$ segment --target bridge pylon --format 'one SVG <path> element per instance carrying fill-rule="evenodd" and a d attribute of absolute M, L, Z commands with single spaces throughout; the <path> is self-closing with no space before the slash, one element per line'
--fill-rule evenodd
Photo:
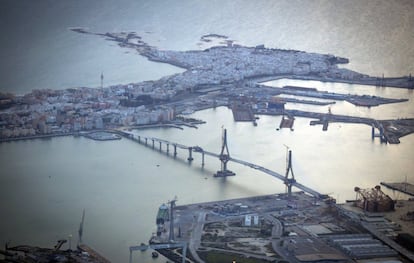
<path fill-rule="evenodd" d="M 294 177 L 294 175 L 292 167 L 292 152 L 290 149 L 288 152 L 287 166 L 286 171 L 284 182 L 285 183 L 288 196 L 289 197 L 290 197 L 292 192 L 292 187 L 293 185 L 296 181 Z M 289 174 L 291 174 L 291 178 L 289 178 Z"/>
<path fill-rule="evenodd" d="M 233 176 L 236 174 L 235 173 L 227 169 L 227 163 L 230 159 L 230 156 L 227 143 L 227 131 L 225 128 L 223 131 L 222 144 L 221 151 L 219 157 L 220 162 L 221 160 L 221 170 L 217 171 L 214 175 L 216 177 L 222 177 Z"/>

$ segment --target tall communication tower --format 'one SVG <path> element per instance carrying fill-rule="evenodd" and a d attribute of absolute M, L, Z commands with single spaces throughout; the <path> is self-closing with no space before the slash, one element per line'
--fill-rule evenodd
<path fill-rule="evenodd" d="M 102 86 L 100 86 L 102 90 L 103 86 L 103 84 L 104 76 L 102 71 L 100 77 L 101 83 L 100 81 L 101 85 Z"/>

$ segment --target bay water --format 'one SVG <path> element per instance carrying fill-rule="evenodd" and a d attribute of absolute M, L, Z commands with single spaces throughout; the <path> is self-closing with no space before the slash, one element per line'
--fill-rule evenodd
<path fill-rule="evenodd" d="M 212 33 L 227 35 L 237 43 L 252 46 L 264 43 L 268 47 L 303 50 L 308 52 L 329 53 L 350 58 L 348 68 L 372 75 L 399 76 L 414 72 L 414 34 L 414 8 L 411 1 L 132 1 L 16 1 L 4 0 L 0 20 L 2 39 L 0 70 L 0 91 L 22 94 L 41 88 L 61 89 L 71 87 L 99 87 L 100 73 L 104 73 L 104 86 L 155 79 L 184 71 L 169 65 L 150 62 L 133 51 L 121 48 L 100 38 L 71 32 L 67 28 L 80 26 L 101 32 L 135 31 L 151 44 L 164 49 L 185 50 L 207 48 L 209 44 L 198 41 L 202 35 Z M 177 196 L 179 204 L 191 203 L 284 192 L 285 188 L 282 182 L 256 170 L 230 163 L 228 167 L 238 175 L 230 178 L 213 178 L 213 173 L 220 168 L 218 160 L 206 157 L 206 165 L 201 168 L 201 156 L 195 154 L 191 165 L 186 161 L 187 153 L 180 150 L 176 159 L 128 140 L 97 142 L 85 138 L 61 137 L 48 139 L 0 143 L 0 245 L 10 240 L 12 245 L 27 244 L 52 247 L 58 239 L 72 235 L 72 248 L 76 242 L 82 210 L 86 209 L 84 241 L 114 262 L 127 262 L 129 255 L 128 247 L 147 241 L 155 229 L 155 215 L 160 204 Z M 198 145 L 212 152 L 220 152 L 222 126 L 228 130 L 230 155 L 260 165 L 283 174 L 286 167 L 286 146 L 293 151 L 293 170 L 298 181 L 323 193 L 329 193 L 340 202 L 355 198 L 354 187 L 371 188 L 383 181 L 414 181 L 413 172 L 414 135 L 403 137 L 400 145 L 387 145 L 371 140 L 371 127 L 363 125 L 333 123 L 325 133 L 320 126 L 309 126 L 309 119 L 296 118 L 293 131 L 286 129 L 276 130 L 282 117 L 261 115 L 256 128 L 250 123 L 236 123 L 226 107 L 195 112 L 191 117 L 207 121 L 197 129 L 150 129 L 135 132 L 188 145 Z M 273 86 L 294 85 L 312 87 L 333 92 L 364 94 L 396 98 L 409 98 L 408 102 L 369 108 L 356 107 L 346 102 L 338 102 L 330 107 L 333 113 L 385 119 L 414 117 L 413 92 L 400 89 L 291 80 L 279 80 L 266 83 Z M 327 113 L 329 107 L 289 104 L 286 107 Z M 133 255 L 136 262 L 164 262 L 165 258 L 153 260 L 149 251 Z M 393 198 L 406 197 L 395 192 L 386 191 Z"/>

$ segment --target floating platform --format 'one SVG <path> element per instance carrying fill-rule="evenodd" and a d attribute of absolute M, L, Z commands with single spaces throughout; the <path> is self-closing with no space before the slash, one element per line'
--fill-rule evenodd
<path fill-rule="evenodd" d="M 279 126 L 279 128 L 288 128 L 292 129 L 294 122 L 294 117 L 290 117 L 286 118 L 283 116 Z"/>
<path fill-rule="evenodd" d="M 222 170 L 218 171 L 214 174 L 214 177 L 221 177 L 234 176 L 237 175 L 233 172 L 229 170 L 220 171 Z"/>
<path fill-rule="evenodd" d="M 250 121 L 255 121 L 255 117 L 250 105 L 236 105 L 232 107 L 232 111 L 234 120 L 238 122 L 240 121 L 244 122 L 243 121 L 249 122 Z"/>
<path fill-rule="evenodd" d="M 323 125 L 322 129 L 323 131 L 327 131 L 328 130 L 329 122 L 328 120 L 312 120 L 311 122 L 310 120 L 310 125 Z"/>
<path fill-rule="evenodd" d="M 96 140 L 99 141 L 119 140 L 122 138 L 120 135 L 109 132 L 104 131 L 101 131 L 97 132 L 92 132 L 85 135 L 84 136 L 90 139 Z"/>
<path fill-rule="evenodd" d="M 406 182 L 390 183 L 385 182 L 381 182 L 380 184 L 389 188 L 393 190 L 396 190 L 409 195 L 414 196 L 414 185 Z"/>

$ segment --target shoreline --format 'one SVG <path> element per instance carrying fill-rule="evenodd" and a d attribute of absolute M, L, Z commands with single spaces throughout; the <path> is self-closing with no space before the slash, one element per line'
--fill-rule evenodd
<path fill-rule="evenodd" d="M 296 75 L 280 75 L 278 76 L 273 76 L 253 77 L 247 80 L 253 80 L 260 84 L 271 81 L 285 79 L 299 80 L 308 81 L 319 81 L 325 83 L 336 83 L 351 84 L 367 86 L 371 86 L 385 88 L 399 88 L 411 90 L 414 89 L 414 78 L 410 78 L 409 76 L 391 77 L 387 77 L 383 79 L 378 77 L 373 77 L 371 76 L 356 80 L 339 78 L 330 78 L 307 75 L 294 76 Z"/>
<path fill-rule="evenodd" d="M 282 110 L 284 111 L 270 112 L 261 112 L 255 111 L 253 115 L 259 115 L 280 116 L 287 115 L 294 118 L 298 117 L 301 118 L 312 119 L 309 125 L 323 125 L 326 131 L 329 123 L 362 124 L 374 127 L 383 130 L 385 142 L 392 144 L 396 144 L 400 143 L 399 138 L 410 135 L 410 134 L 414 133 L 414 118 L 391 120 L 377 120 L 370 118 L 342 115 L 294 110 Z M 76 137 L 82 136 L 90 139 L 99 141 L 118 140 L 122 138 L 113 138 L 97 139 L 89 135 L 91 134 L 100 132 L 121 135 L 119 128 L 108 129 L 108 128 L 98 130 L 74 132 L 52 134 L 36 135 L 22 137 L 4 138 L 0 139 L 0 143 L 39 139 L 49 139 L 55 137 L 71 136 Z M 183 126 L 197 129 L 197 126 L 206 122 L 198 121 L 194 123 L 175 123 L 155 124 L 125 127 L 122 129 L 131 130 L 135 130 L 157 128 L 174 128 L 184 130 Z M 203 106 L 194 110 L 197 111 L 214 108 L 212 107 Z"/>
<path fill-rule="evenodd" d="M 77 131 L 88 132 L 95 128 L 99 130 L 114 127 L 124 127 L 134 129 L 161 127 L 171 127 L 180 129 L 184 126 L 196 128 L 194 124 L 185 124 L 173 122 L 176 115 L 182 113 L 188 108 L 192 108 L 196 111 L 222 106 L 228 106 L 239 98 L 241 94 L 254 96 L 264 92 L 263 105 L 270 101 L 269 97 L 283 94 L 313 97 L 320 99 L 344 100 L 357 106 L 371 107 L 389 103 L 406 102 L 407 98 L 393 99 L 362 95 L 339 94 L 330 92 L 306 91 L 299 87 L 296 91 L 282 88 L 267 89 L 260 83 L 271 80 L 286 79 L 367 85 L 378 87 L 393 87 L 414 89 L 414 80 L 411 76 L 386 78 L 373 77 L 337 66 L 349 63 L 349 59 L 327 54 L 310 53 L 302 51 L 267 48 L 262 45 L 250 47 L 229 43 L 225 46 L 217 46 L 202 50 L 177 51 L 161 50 L 146 43 L 135 32 L 107 33 L 96 33 L 80 28 L 70 29 L 75 32 L 103 37 L 108 41 L 113 41 L 123 48 L 132 48 L 142 56 L 152 61 L 174 65 L 185 68 L 185 72 L 163 77 L 158 80 L 106 87 L 96 88 L 76 88 L 59 91 L 53 90 L 34 90 L 25 96 L 17 97 L 12 95 L 3 97 L 0 102 L 10 106 L 2 112 L 1 142 L 74 135 Z M 327 115 L 293 110 L 285 111 L 294 116 L 313 118 L 324 122 L 324 130 L 327 123 L 334 121 L 373 124 L 379 129 L 383 121 L 351 116 Z M 326 106 L 334 102 L 326 103 L 315 101 L 287 98 L 286 102 L 301 103 Z M 398 137 L 413 133 L 414 129 L 411 125 L 388 142 L 399 143 Z M 269 114 L 265 108 L 255 114 Z M 391 129 L 385 132 L 395 134 Z M 399 120 L 391 120 L 391 125 Z M 103 84 L 103 75 L 100 76 Z"/>
<path fill-rule="evenodd" d="M 234 78 L 231 82 L 240 80 L 245 81 L 263 79 L 272 80 L 283 78 L 288 78 L 306 80 L 315 80 L 325 82 L 334 82 L 375 86 L 414 89 L 414 79 L 411 75 L 407 76 L 396 76 L 392 77 L 376 76 L 371 76 L 359 73 L 346 68 L 337 67 L 337 65 L 345 64 L 349 64 L 349 59 L 328 54 L 323 54 L 294 50 L 267 48 L 263 45 L 259 45 L 255 47 L 251 47 L 234 44 L 229 44 L 225 46 L 216 46 L 203 50 L 191 50 L 182 52 L 167 50 L 159 50 L 155 47 L 143 41 L 141 36 L 134 32 L 104 33 L 96 33 L 82 28 L 70 29 L 77 33 L 100 36 L 118 43 L 120 47 L 135 49 L 142 56 L 153 62 L 169 64 L 187 70 L 186 72 L 166 77 L 173 80 L 175 75 L 183 76 L 187 72 L 191 71 L 195 69 L 202 72 L 207 68 L 212 69 L 212 67 L 202 65 L 198 66 L 191 58 L 191 55 L 200 56 L 204 53 L 218 53 L 222 50 L 228 53 L 236 53 L 240 50 L 246 50 L 251 51 L 250 56 L 253 57 L 258 54 L 266 56 L 276 56 L 280 53 L 297 63 L 296 66 L 278 71 L 271 71 L 263 66 L 258 74 L 247 73 L 239 78 Z M 325 67 L 318 65 L 313 69 L 307 68 L 306 63 L 313 64 L 318 64 L 320 59 L 331 66 Z M 305 61 L 292 59 L 293 57 L 304 55 Z M 285 66 L 281 61 L 275 67 L 281 67 Z M 212 61 L 207 60 L 208 64 L 213 64 Z M 231 58 L 236 62 L 238 57 Z M 215 72 L 211 72 L 208 74 L 215 74 Z M 204 84 L 214 84 L 208 82 Z"/>
<path fill-rule="evenodd" d="M 312 197 L 302 192 L 292 192 L 291 195 L 284 193 L 279 193 L 186 204 L 174 206 L 174 211 L 179 215 L 171 226 L 168 219 L 157 224 L 157 236 L 153 235 L 149 242 L 156 249 L 157 244 L 170 244 L 170 231 L 178 232 L 173 241 L 187 244 L 188 249 L 186 257 L 203 263 L 207 254 L 221 255 L 230 254 L 241 262 L 246 258 L 254 259 L 261 263 L 263 259 L 270 262 L 286 260 L 290 262 L 303 261 L 300 259 L 315 261 L 323 259 L 335 261 L 339 259 L 346 261 L 352 258 L 363 259 L 369 254 L 371 259 L 389 258 L 398 259 L 404 258 L 413 259 L 414 254 L 395 242 L 393 238 L 385 234 L 391 232 L 395 234 L 408 233 L 407 229 L 395 228 L 392 222 L 386 222 L 391 213 L 397 215 L 405 211 L 399 207 L 385 215 L 381 213 L 376 215 L 377 221 L 373 220 L 371 215 L 358 207 L 353 207 L 346 203 L 342 204 L 336 204 L 335 200 L 328 196 L 316 200 Z M 362 246 L 361 250 L 356 249 L 351 255 L 345 247 L 337 246 L 327 241 L 336 239 L 352 241 L 353 245 Z M 172 260 L 177 261 L 184 257 L 183 252 L 178 255 L 163 251 L 163 255 Z M 398 223 L 408 228 L 410 224 L 398 219 Z M 373 246 L 384 252 L 379 254 L 371 250 Z M 357 237 L 363 237 L 362 241 L 352 240 Z M 368 242 L 372 245 L 366 248 L 362 247 Z M 385 244 L 380 244 L 377 240 L 381 240 Z M 385 230 L 384 225 L 390 227 Z M 291 243 L 295 245 L 293 250 Z"/>

